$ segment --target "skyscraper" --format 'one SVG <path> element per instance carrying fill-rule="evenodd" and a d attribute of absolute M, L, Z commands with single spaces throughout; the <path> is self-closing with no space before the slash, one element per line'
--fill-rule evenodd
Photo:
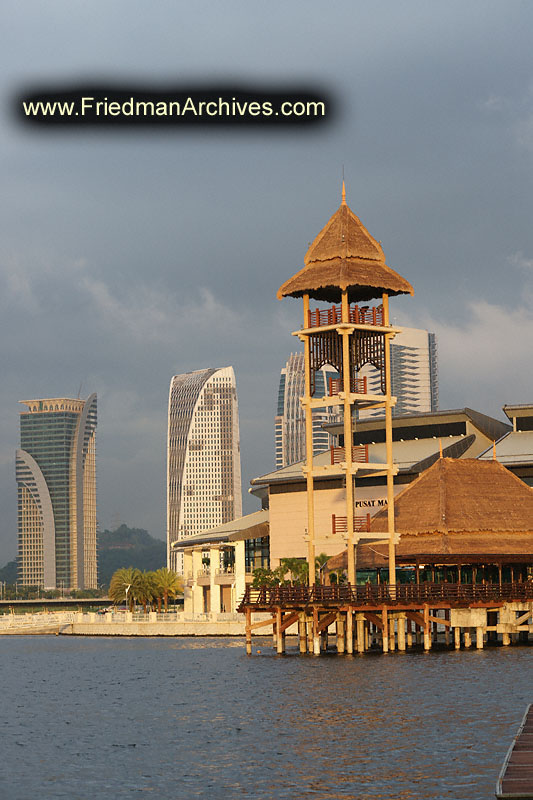
<path fill-rule="evenodd" d="M 438 411 L 438 378 L 437 347 L 435 334 L 422 329 L 402 327 L 401 333 L 391 340 L 391 393 L 398 399 L 392 411 L 393 416 L 397 416 L 423 412 Z M 379 371 L 368 364 L 360 370 L 360 377 L 366 376 L 368 391 L 379 393 L 381 379 Z M 383 409 L 358 411 L 361 419 L 383 415 Z"/>
<path fill-rule="evenodd" d="M 167 560 L 170 568 L 182 572 L 181 556 L 171 551 L 170 545 L 175 541 L 228 522 L 242 515 L 241 473 L 238 407 L 235 377 L 233 367 L 205 369 L 174 376 L 170 384 L 168 416 L 167 485 Z"/>
<path fill-rule="evenodd" d="M 97 421 L 97 399 L 94 393 L 86 400 L 62 398 L 21 401 L 29 409 L 20 415 L 20 432 L 21 448 L 16 453 L 16 476 L 18 487 L 18 581 L 24 585 L 35 585 L 47 588 L 97 588 L 96 524 L 95 432 Z"/>
<path fill-rule="evenodd" d="M 305 418 L 300 402 L 305 390 L 304 353 L 292 353 L 281 372 L 279 386 L 277 412 L 275 419 L 275 446 L 276 468 L 280 468 L 299 461 L 305 457 Z M 327 449 L 330 445 L 329 434 L 322 428 L 325 423 L 339 421 L 340 417 L 337 407 L 325 407 L 313 409 L 313 452 L 319 452 Z M 329 380 L 338 380 L 339 376 L 333 367 L 326 365 L 316 371 L 314 378 L 314 397 L 320 398 L 330 394 Z"/>

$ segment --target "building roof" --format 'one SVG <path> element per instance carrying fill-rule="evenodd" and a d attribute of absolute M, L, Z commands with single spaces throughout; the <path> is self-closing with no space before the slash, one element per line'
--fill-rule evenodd
<path fill-rule="evenodd" d="M 520 417 L 529 417 L 533 416 L 533 403 L 528 403 L 526 404 L 522 404 L 504 405 L 503 410 L 507 417 L 512 420 L 513 418 Z"/>
<path fill-rule="evenodd" d="M 267 509 L 260 510 L 226 523 L 213 529 L 175 541 L 171 545 L 172 550 L 182 550 L 197 546 L 229 542 L 239 541 L 267 536 L 269 532 L 269 513 Z"/>
<path fill-rule="evenodd" d="M 476 411 L 466 406 L 465 408 L 423 412 L 418 412 L 413 414 L 393 416 L 392 422 L 393 430 L 393 438 L 396 428 L 410 428 L 423 427 L 429 430 L 435 428 L 435 433 L 428 434 L 439 436 L 438 429 L 439 425 L 468 420 L 484 435 L 492 441 L 500 439 L 504 434 L 511 430 L 511 426 L 507 423 Z M 357 420 L 356 431 L 366 432 L 377 430 L 385 430 L 385 416 L 381 416 Z M 344 431 L 342 423 L 327 423 L 323 427 L 333 434 L 342 434 Z"/>
<path fill-rule="evenodd" d="M 533 490 L 496 460 L 461 459 L 441 458 L 397 495 L 394 502 L 396 532 L 411 537 L 429 533 L 475 532 L 479 531 L 500 532 L 516 532 L 533 531 Z M 378 532 L 387 531 L 387 509 L 377 513 L 372 519 L 371 530 Z"/>
<path fill-rule="evenodd" d="M 407 280 L 386 265 L 382 247 L 370 234 L 359 219 L 346 204 L 344 182 L 341 205 L 317 236 L 307 251 L 304 268 L 283 284 L 278 291 L 278 299 L 288 296 L 300 297 L 308 293 L 313 299 L 331 302 L 340 302 L 342 290 L 348 290 L 349 301 L 364 301 L 380 298 L 384 292 L 390 295 L 414 294 L 414 290 Z"/>
<path fill-rule="evenodd" d="M 533 431 L 510 431 L 496 442 L 496 457 L 499 462 L 508 467 L 533 464 Z M 479 460 L 489 460 L 493 458 L 493 448 L 492 446 L 479 455 Z"/>

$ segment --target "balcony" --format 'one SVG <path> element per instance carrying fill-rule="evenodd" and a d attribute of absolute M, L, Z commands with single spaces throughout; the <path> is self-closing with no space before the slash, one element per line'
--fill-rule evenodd
<path fill-rule="evenodd" d="M 343 389 L 343 382 L 342 378 L 336 378 L 328 377 L 328 394 L 330 397 L 337 396 Z M 352 378 L 351 383 L 351 392 L 359 394 L 367 394 L 367 377 L 365 376 L 361 378 Z"/>
<path fill-rule="evenodd" d="M 368 463 L 368 445 L 361 445 L 359 446 L 352 446 L 352 463 Z M 346 461 L 345 448 L 343 447 L 331 447 L 330 449 L 331 463 L 332 465 L 341 463 Z"/>
<path fill-rule="evenodd" d="M 348 532 L 347 523 L 347 516 L 338 516 L 334 514 L 332 516 L 332 534 L 344 534 Z M 366 532 L 370 531 L 370 522 L 371 518 L 368 512 L 365 516 L 354 516 L 354 532 Z"/>
<path fill-rule="evenodd" d="M 380 326 L 384 326 L 383 306 L 374 307 L 353 305 L 349 307 L 349 322 L 353 324 L 359 324 Z M 308 328 L 335 325 L 341 323 L 341 306 L 334 305 L 329 308 L 324 310 L 318 309 L 308 311 Z"/>

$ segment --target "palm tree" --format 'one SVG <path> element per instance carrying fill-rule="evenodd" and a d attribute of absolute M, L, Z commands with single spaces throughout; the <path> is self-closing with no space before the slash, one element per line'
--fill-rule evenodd
<path fill-rule="evenodd" d="M 322 583 L 324 578 L 323 571 L 330 557 L 324 553 L 320 553 L 315 559 L 315 565 L 317 570 L 319 574 L 319 582 Z"/>
<path fill-rule="evenodd" d="M 118 569 L 113 575 L 110 582 L 109 595 L 115 605 L 121 602 L 126 602 L 129 606 L 130 611 L 133 610 L 133 606 L 136 595 L 136 591 L 139 585 L 142 574 L 140 570 L 132 567 Z"/>
<path fill-rule="evenodd" d="M 177 594 L 183 593 L 183 578 L 179 576 L 173 571 L 166 568 L 162 568 L 154 572 L 154 581 L 159 599 L 159 605 L 161 596 L 163 597 L 165 609 L 165 612 L 168 611 L 168 601 L 169 597 L 175 598 Z"/>
<path fill-rule="evenodd" d="M 155 583 L 155 573 L 151 571 L 146 571 L 141 574 L 140 579 L 135 589 L 135 597 L 143 606 L 144 613 L 147 613 L 147 606 L 152 603 L 157 594 Z"/>

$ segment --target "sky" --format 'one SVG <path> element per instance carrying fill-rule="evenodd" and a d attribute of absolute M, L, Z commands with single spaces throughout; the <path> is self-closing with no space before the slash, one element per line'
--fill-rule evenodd
<path fill-rule="evenodd" d="M 123 0 L 4 1 L 0 10 L 0 359 L 0 564 L 16 555 L 16 491 L 14 453 L 18 445 L 20 399 L 98 394 L 97 466 L 99 527 L 104 529 L 124 523 L 166 538 L 166 429 L 170 377 L 194 369 L 234 365 L 238 388 L 245 511 L 255 511 L 258 502 L 247 495 L 249 480 L 274 466 L 273 422 L 280 368 L 299 345 L 290 333 L 300 326 L 300 300 L 276 300 L 278 286 L 302 267 L 307 246 L 339 206 L 343 167 L 349 205 L 383 247 L 388 264 L 411 282 L 416 296 L 393 298 L 390 313 L 398 324 L 426 328 L 438 334 L 440 408 L 470 407 L 502 419 L 502 404 L 533 402 L 533 226 L 531 222 L 533 183 L 533 5 L 525 1 L 332 0 L 190 2 Z M 299 83 L 334 96 L 338 112 L 329 124 L 280 130 L 268 127 L 141 130 L 41 129 L 22 125 L 12 114 L 13 98 L 23 87 L 93 82 L 161 85 L 199 83 L 205 86 L 237 83 L 273 89 Z"/>

